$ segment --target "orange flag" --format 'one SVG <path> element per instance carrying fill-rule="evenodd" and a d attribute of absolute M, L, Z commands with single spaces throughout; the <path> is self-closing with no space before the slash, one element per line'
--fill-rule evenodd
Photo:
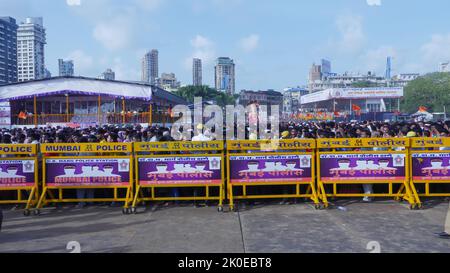
<path fill-rule="evenodd" d="M 20 119 L 27 119 L 27 117 L 26 113 L 25 113 L 22 111 L 21 111 L 18 116 Z"/>
<path fill-rule="evenodd" d="M 352 110 L 355 111 L 361 111 L 361 107 L 360 107 L 357 105 L 353 104 L 352 106 Z"/>

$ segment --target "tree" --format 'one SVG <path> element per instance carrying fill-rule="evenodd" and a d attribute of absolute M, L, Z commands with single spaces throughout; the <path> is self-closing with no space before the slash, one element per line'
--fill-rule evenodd
<path fill-rule="evenodd" d="M 432 73 L 418 78 L 407 85 L 404 91 L 404 97 L 401 102 L 401 108 L 403 112 L 411 113 L 415 113 L 419 108 L 421 106 L 427 107 L 429 112 L 444 112 L 444 107 L 449 108 L 450 106 L 450 73 L 438 73 Z"/>
<path fill-rule="evenodd" d="M 354 88 L 365 88 L 376 87 L 380 86 L 376 83 L 368 81 L 358 81 L 360 82 L 355 82 L 351 84 L 351 87 Z"/>
<path fill-rule="evenodd" d="M 217 91 L 216 89 L 205 86 L 194 86 L 190 86 L 182 87 L 177 90 L 175 94 L 182 97 L 188 101 L 189 103 L 193 103 L 195 97 L 202 97 L 203 101 L 212 101 L 219 106 L 234 105 L 239 95 L 229 95 L 225 93 Z"/>

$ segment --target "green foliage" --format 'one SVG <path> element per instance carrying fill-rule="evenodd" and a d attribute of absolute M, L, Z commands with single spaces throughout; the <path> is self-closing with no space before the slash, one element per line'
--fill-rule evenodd
<path fill-rule="evenodd" d="M 372 82 L 368 81 L 359 81 L 361 82 L 356 82 L 351 84 L 351 87 L 356 88 L 363 88 L 378 87 L 377 83 Z"/>
<path fill-rule="evenodd" d="M 416 113 L 421 105 L 427 107 L 429 112 L 444 112 L 444 106 L 448 109 L 450 109 L 450 73 L 432 73 L 421 77 L 409 83 L 405 88 L 404 93 L 404 97 L 401 102 L 401 111 L 408 113 Z"/>
<path fill-rule="evenodd" d="M 193 103 L 195 97 L 202 97 L 204 102 L 207 101 L 212 101 L 219 106 L 234 105 L 239 95 L 235 95 L 231 96 L 225 93 L 217 91 L 217 90 L 208 86 L 194 86 L 190 86 L 182 87 L 177 90 L 175 94 L 182 97 L 188 101 L 189 103 Z"/>

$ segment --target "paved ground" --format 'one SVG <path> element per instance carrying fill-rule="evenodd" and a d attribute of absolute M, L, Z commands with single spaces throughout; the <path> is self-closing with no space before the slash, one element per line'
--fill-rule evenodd
<path fill-rule="evenodd" d="M 82 252 L 185 252 L 192 253 L 215 252 L 249 253 L 268 252 L 358 252 L 367 253 L 367 243 L 378 240 L 382 252 L 441 252 L 450 253 L 450 241 L 437 238 L 433 233 L 443 231 L 448 202 L 429 202 L 426 209 L 419 211 L 410 211 L 407 205 L 389 201 L 380 201 L 370 204 L 349 201 L 337 205 L 345 205 L 346 211 L 335 209 L 317 211 L 307 204 L 288 205 L 268 204 L 244 208 L 235 213 L 230 212 L 220 213 L 213 207 L 202 208 L 184 207 L 157 207 L 140 208 L 138 215 L 123 215 L 120 208 L 94 207 L 79 209 L 68 207 L 61 209 L 52 208 L 44 210 L 40 216 L 24 217 L 20 211 L 6 210 L 4 226 L 0 236 L 0 252 L 68 252 L 65 245 L 70 241 L 79 241 Z"/>

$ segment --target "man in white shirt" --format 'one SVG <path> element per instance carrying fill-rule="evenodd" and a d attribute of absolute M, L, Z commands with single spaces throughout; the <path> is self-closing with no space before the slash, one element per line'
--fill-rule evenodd
<path fill-rule="evenodd" d="M 203 133 L 204 127 L 202 124 L 198 124 L 197 127 L 197 135 L 192 138 L 192 141 L 210 141 L 212 140 Z"/>

